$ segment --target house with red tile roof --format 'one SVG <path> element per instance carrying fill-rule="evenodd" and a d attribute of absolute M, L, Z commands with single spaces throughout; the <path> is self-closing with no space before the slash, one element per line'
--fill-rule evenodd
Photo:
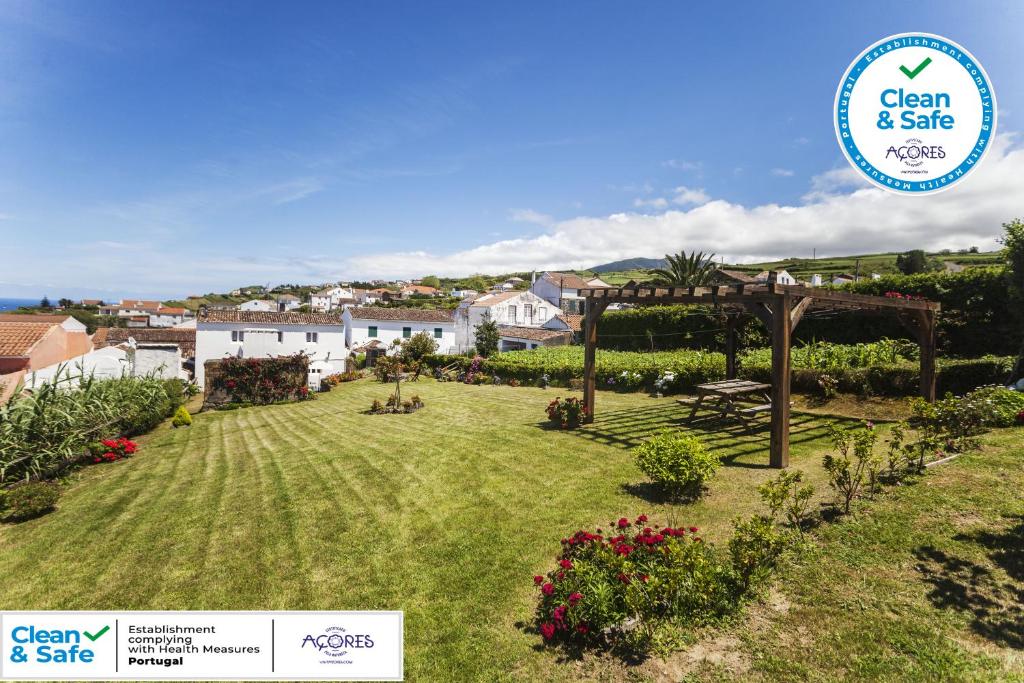
<path fill-rule="evenodd" d="M 91 351 L 93 346 L 85 325 L 70 316 L 46 315 L 0 314 L 0 402 L 7 400 L 27 372 L 62 362 Z"/>

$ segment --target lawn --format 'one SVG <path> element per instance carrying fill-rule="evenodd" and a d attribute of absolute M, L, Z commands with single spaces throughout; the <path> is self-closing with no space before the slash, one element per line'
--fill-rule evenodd
<path fill-rule="evenodd" d="M 712 422 L 697 432 L 722 455 L 724 464 L 703 501 L 672 507 L 655 500 L 632 463 L 629 448 L 656 431 L 676 425 L 687 412 L 672 399 L 601 392 L 596 424 L 576 433 L 550 430 L 541 418 L 556 390 L 441 384 L 425 379 L 403 391 L 421 395 L 427 407 L 412 415 L 365 415 L 372 398 L 385 398 L 391 389 L 365 379 L 340 386 L 312 402 L 200 414 L 189 429 L 162 428 L 142 440 L 141 452 L 131 460 L 86 469 L 74 477 L 56 512 L 35 521 L 0 527 L 0 609 L 403 609 L 406 614 L 406 674 L 410 680 L 463 680 L 658 677 L 666 673 L 649 664 L 632 670 L 599 657 L 569 664 L 536 649 L 540 638 L 523 627 L 531 619 L 535 596 L 530 577 L 551 567 L 561 537 L 574 530 L 645 512 L 658 521 L 701 526 L 708 540 L 725 540 L 733 516 L 760 510 L 755 487 L 769 477 L 766 433 L 748 435 Z M 831 650 L 866 657 L 862 672 L 927 677 L 932 670 L 905 664 L 917 654 L 949 650 L 956 666 L 999 670 L 999 654 L 979 652 L 969 610 L 939 608 L 925 575 L 913 570 L 919 535 L 952 559 L 962 550 L 951 539 L 950 523 L 966 518 L 960 506 L 970 504 L 979 525 L 1014 513 L 1021 455 L 1004 442 L 996 457 L 970 456 L 899 495 L 876 502 L 878 513 L 825 530 L 821 554 L 785 570 L 782 590 L 793 605 L 783 613 L 756 606 L 757 630 L 741 619 L 731 629 L 739 670 L 705 664 L 693 668 L 693 675 L 763 674 L 822 679 L 847 663 L 827 663 Z M 791 460 L 825 494 L 820 465 L 827 416 L 795 414 Z M 846 641 L 851 632 L 905 620 L 894 642 L 885 629 Z M 817 619 L 809 652 L 793 634 Z M 986 551 L 975 548 L 969 560 L 982 563 Z M 960 471 L 975 477 L 969 486 L 956 476 Z M 1022 581 L 1020 571 L 997 581 Z"/>

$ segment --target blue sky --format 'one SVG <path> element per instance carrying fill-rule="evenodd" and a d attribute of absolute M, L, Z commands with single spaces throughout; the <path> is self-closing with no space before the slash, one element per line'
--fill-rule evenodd
<path fill-rule="evenodd" d="M 111 294 L 177 296 L 249 284 L 589 265 L 627 256 L 657 256 L 669 250 L 702 248 L 737 259 L 933 246 L 989 245 L 1015 206 L 998 198 L 1024 187 L 1024 180 L 980 196 L 978 186 L 926 198 L 871 200 L 845 169 L 830 117 L 836 86 L 849 61 L 873 40 L 906 30 L 939 33 L 962 43 L 984 63 L 998 94 L 1002 151 L 986 163 L 1001 180 L 1021 165 L 1016 119 L 1024 109 L 1019 31 L 1024 24 L 1024 2 L 835 3 L 492 3 L 4 2 L 0 14 L 0 296 Z M 753 237 L 776 229 L 761 218 L 777 206 L 806 209 L 790 234 L 772 244 Z M 889 220 L 895 211 L 903 222 L 872 232 L 862 228 Z"/>

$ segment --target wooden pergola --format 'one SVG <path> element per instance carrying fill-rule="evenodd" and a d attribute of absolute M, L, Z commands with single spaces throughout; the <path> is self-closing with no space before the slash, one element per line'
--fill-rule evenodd
<path fill-rule="evenodd" d="M 629 284 L 622 287 L 596 287 L 579 289 L 579 295 L 585 299 L 586 309 L 583 333 L 585 344 L 584 383 L 584 402 L 591 409 L 586 421 L 593 421 L 595 407 L 597 328 L 598 320 L 610 304 L 652 305 L 677 304 L 713 306 L 735 312 L 726 319 L 726 378 L 735 379 L 737 370 L 737 324 L 741 315 L 750 314 L 760 319 L 771 333 L 772 355 L 770 465 L 777 468 L 787 468 L 789 459 L 790 399 L 790 351 L 792 335 L 804 314 L 811 310 L 853 310 L 894 315 L 913 335 L 920 347 L 920 393 L 928 401 L 935 401 L 936 321 L 940 308 L 939 303 L 918 299 L 870 296 L 799 285 L 778 285 L 772 272 L 766 285 L 739 284 L 698 287 L 660 287 Z"/>

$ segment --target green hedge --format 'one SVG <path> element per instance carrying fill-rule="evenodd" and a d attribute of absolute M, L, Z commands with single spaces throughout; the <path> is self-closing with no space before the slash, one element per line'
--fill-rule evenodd
<path fill-rule="evenodd" d="M 889 396 L 910 396 L 918 393 L 920 380 L 918 363 L 904 363 L 841 368 L 828 370 L 794 367 L 792 374 L 792 390 L 800 392 L 815 392 L 819 390 L 818 379 L 824 375 L 829 375 L 838 381 L 838 388 L 840 392 Z M 984 385 L 1001 384 L 1009 380 L 1015 358 L 1003 356 L 988 356 L 976 359 L 938 359 L 936 385 L 939 396 L 949 392 L 960 395 Z M 771 364 L 757 363 L 743 364 L 738 373 L 740 377 L 767 383 L 771 382 Z"/>
<path fill-rule="evenodd" d="M 940 351 L 953 356 L 971 357 L 986 354 L 1010 355 L 1019 352 L 1024 321 L 1024 312 L 1012 302 L 1004 273 L 1000 268 L 972 268 L 959 273 L 927 273 L 908 276 L 892 275 L 876 280 L 865 280 L 842 287 L 843 291 L 879 296 L 893 291 L 937 301 L 942 307 L 937 331 Z M 678 306 L 654 306 L 607 312 L 598 320 L 599 346 L 604 349 L 645 351 L 689 348 L 724 349 L 724 333 L 719 314 L 709 307 Z M 906 339 L 909 334 L 893 316 L 853 312 L 839 312 L 820 316 L 812 312 L 804 317 L 793 336 L 798 343 L 818 340 L 844 344 L 872 342 L 882 338 Z M 767 345 L 767 333 L 760 321 L 748 317 L 739 328 L 740 348 L 750 348 Z"/>
<path fill-rule="evenodd" d="M 598 388 L 632 391 L 660 389 L 666 393 L 690 390 L 697 384 L 725 378 L 725 356 L 719 353 L 684 350 L 650 353 L 610 351 L 599 349 L 597 353 Z M 794 348 L 792 381 L 794 391 L 818 392 L 818 377 L 827 374 L 839 381 L 839 391 L 891 396 L 915 395 L 919 387 L 919 369 L 916 361 L 906 360 L 857 367 L 855 360 L 843 365 L 833 365 L 826 369 L 806 366 L 821 357 Z M 506 380 L 515 379 L 525 384 L 538 385 L 545 374 L 551 384 L 564 386 L 583 377 L 583 347 L 569 346 L 502 353 L 483 362 L 482 371 Z M 1009 380 L 1015 358 L 1006 356 L 986 356 L 978 359 L 956 359 L 940 358 L 937 363 L 937 388 L 940 395 L 948 391 L 961 394 L 979 386 L 1003 383 Z M 770 350 L 757 349 L 740 356 L 739 375 L 744 378 L 771 383 Z M 887 354 L 883 343 L 864 347 L 832 346 L 832 351 L 846 357 L 871 359 L 873 354 Z M 433 355 L 424 360 L 432 368 L 454 365 L 465 370 L 471 361 L 467 356 Z M 655 386 L 665 373 L 672 373 L 671 380 Z"/>

